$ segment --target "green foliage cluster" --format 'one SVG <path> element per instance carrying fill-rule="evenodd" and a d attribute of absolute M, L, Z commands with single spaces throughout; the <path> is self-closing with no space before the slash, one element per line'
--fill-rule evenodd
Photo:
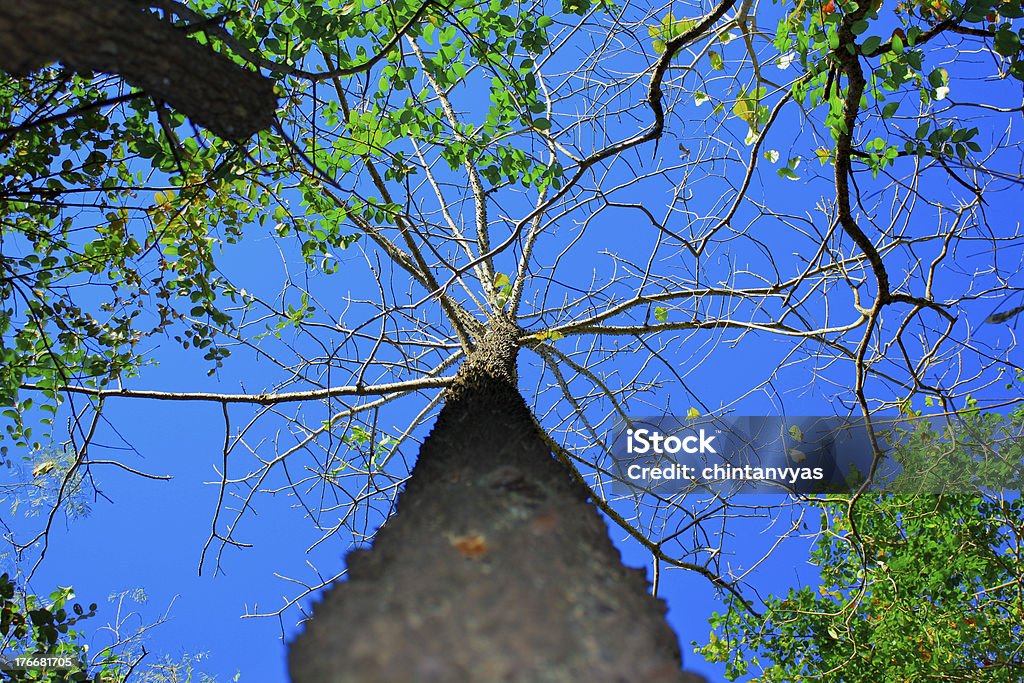
<path fill-rule="evenodd" d="M 768 597 L 764 616 L 755 616 L 731 598 L 726 611 L 713 617 L 709 642 L 698 649 L 709 660 L 726 663 L 728 680 L 791 682 L 804 681 L 862 682 L 953 681 L 1015 683 L 1024 677 L 1024 599 L 1020 584 L 1024 571 L 1024 500 L 1020 496 L 1024 409 L 1018 408 L 1007 417 L 974 409 L 962 415 L 952 431 L 937 430 L 925 419 L 896 439 L 902 444 L 898 458 L 911 466 L 926 461 L 951 462 L 972 476 L 973 494 L 930 495 L 899 493 L 867 493 L 855 500 L 834 495 L 822 501 L 822 528 L 809 557 L 821 575 L 820 585 L 790 589 L 786 595 Z M 948 476 L 953 470 L 939 468 L 937 476 Z M 989 488 L 998 482 L 1005 490 Z"/>
<path fill-rule="evenodd" d="M 850 85 L 838 76 L 840 57 L 845 52 L 858 55 L 866 68 L 867 87 L 861 99 L 860 109 L 873 115 L 862 124 L 864 144 L 855 151 L 855 161 L 865 164 L 875 175 L 902 157 L 966 160 L 970 155 L 982 153 L 977 128 L 965 124 L 941 105 L 951 95 L 951 67 L 938 62 L 948 58 L 926 47 L 944 30 L 976 36 L 989 35 L 996 60 L 993 73 L 963 75 L 970 78 L 985 77 L 1024 80 L 1024 51 L 1020 45 L 1024 30 L 1019 21 L 1024 15 L 1020 0 L 972 0 L 963 3 L 943 0 L 910 0 L 898 3 L 872 2 L 862 17 L 847 26 L 854 40 L 841 45 L 841 32 L 848 16 L 859 11 L 862 4 L 851 0 L 802 0 L 796 3 L 780 3 L 781 15 L 775 30 L 776 65 L 784 70 L 794 66 L 801 72 L 790 89 L 791 96 L 810 112 L 820 108 L 825 110 L 824 127 L 835 141 L 846 129 L 844 118 L 845 97 Z M 694 93 L 695 104 L 713 101 L 716 114 L 727 110 L 750 127 L 746 142 L 751 145 L 770 115 L 767 87 L 752 88 L 737 78 L 713 96 L 701 91 Z M 745 47 L 733 32 L 723 32 L 716 38 L 721 47 L 706 52 L 711 71 L 726 71 L 728 58 L 742 56 Z M 665 40 L 693 24 L 677 22 L 670 13 L 660 24 L 649 28 L 655 52 L 664 50 Z M 833 160 L 834 151 L 824 146 L 814 151 L 823 164 Z M 795 179 L 791 165 L 779 169 L 780 176 Z"/>
<path fill-rule="evenodd" d="M 472 162 L 491 188 L 510 183 L 539 188 L 561 185 L 563 168 L 523 142 L 523 136 L 542 136 L 553 126 L 529 57 L 545 51 L 554 18 L 522 10 L 508 0 L 480 3 L 472 0 L 420 1 L 259 2 L 191 2 L 196 11 L 222 15 L 235 42 L 230 47 L 200 31 L 195 38 L 240 61 L 269 68 L 285 98 L 280 114 L 286 124 L 314 120 L 313 136 L 297 139 L 302 149 L 291 148 L 278 131 L 263 131 L 254 155 L 188 126 L 184 117 L 135 92 L 125 92 L 117 78 L 75 74 L 55 66 L 25 78 L 0 77 L 0 404 L 8 407 L 4 436 L 21 448 L 39 448 L 48 435 L 62 386 L 104 387 L 134 376 L 149 359 L 143 351 L 148 340 L 171 334 L 183 347 L 200 349 L 213 374 L 229 354 L 234 319 L 225 306 L 246 302 L 245 294 L 233 288 L 220 270 L 223 247 L 238 241 L 246 224 L 272 223 L 278 236 L 301 239 L 301 252 L 311 267 L 329 273 L 338 269 L 332 254 L 360 239 L 349 227 L 353 216 L 365 217 L 369 226 L 386 227 L 401 219 L 405 209 L 393 199 L 361 187 L 342 197 L 302 165 L 299 153 L 332 178 L 366 172 L 369 163 L 387 181 L 404 182 L 411 172 L 412 141 L 437 150 L 454 170 Z M 464 88 L 475 79 L 489 90 L 490 102 L 476 122 L 453 129 L 439 105 L 429 105 L 427 78 L 443 89 Z M 356 108 L 341 96 L 324 101 L 315 90 L 329 86 L 297 69 L 306 57 L 332 72 L 353 71 L 327 81 L 339 89 L 372 65 L 373 85 Z M 423 72 L 407 64 L 402 39 L 415 39 L 426 56 Z M 284 198 L 297 171 L 304 174 L 300 206 L 292 211 Z M 302 303 L 288 308 L 269 329 L 274 333 L 302 318 Z M 591 2 L 564 2 L 563 12 L 580 16 L 591 9 Z M 24 418 L 35 409 L 44 410 L 41 435 Z M 34 400 L 19 391 L 27 383 L 42 391 Z"/>
<path fill-rule="evenodd" d="M 50 594 L 48 602 L 36 596 L 19 591 L 9 575 L 5 573 L 0 576 L 0 656 L 12 662 L 16 656 L 29 657 L 40 655 L 66 656 L 81 666 L 51 670 L 38 668 L 0 668 L 0 680 L 15 683 L 27 683 L 31 681 L 45 681 L 49 683 L 101 683 L 109 680 L 110 667 L 103 665 L 99 666 L 94 674 L 87 673 L 85 666 L 86 653 L 82 643 L 83 634 L 79 623 L 96 616 L 97 604 L 90 604 L 88 610 L 73 600 L 75 594 L 71 588 L 59 588 Z"/>
<path fill-rule="evenodd" d="M 45 598 L 20 589 L 8 573 L 0 574 L 0 683 L 215 683 L 216 679 L 200 671 L 199 667 L 207 655 L 186 653 L 177 658 L 155 656 L 147 652 L 139 637 L 154 625 L 139 627 L 135 633 L 128 634 L 121 632 L 122 623 L 103 627 L 115 633 L 114 644 L 90 656 L 87 641 L 96 641 L 99 629 L 86 630 L 87 622 L 97 616 L 98 607 L 94 602 L 86 608 L 74 601 L 75 591 L 69 587 L 59 587 Z M 112 595 L 110 599 L 118 602 L 118 614 L 123 618 L 124 601 L 146 602 L 145 591 L 137 589 Z M 61 658 L 62 666 L 43 667 L 36 658 L 43 655 Z M 232 680 L 239 681 L 242 675 L 236 674 Z"/>
<path fill-rule="evenodd" d="M 143 341 L 179 325 L 181 342 L 203 349 L 206 359 L 217 365 L 228 353 L 215 342 L 216 331 L 231 326 L 217 299 L 225 292 L 214 261 L 218 243 L 237 240 L 242 225 L 256 216 L 231 191 L 255 193 L 232 178 L 232 156 L 224 142 L 207 139 L 202 148 L 194 138 L 178 141 L 172 131 L 185 123 L 181 115 L 159 111 L 167 126 L 163 128 L 153 120 L 159 114 L 147 98 L 113 96 L 113 79 L 84 78 L 53 67 L 23 80 L 0 75 L 0 128 L 8 130 L 0 138 L 0 404 L 7 405 L 5 434 L 16 446 L 38 448 L 50 428 L 59 398 L 58 388 L 73 383 L 96 387 L 134 375 L 145 360 L 139 348 Z M 20 397 L 19 387 L 30 382 L 41 390 L 44 434 L 35 436 L 22 417 L 33 408 L 33 397 Z M 114 117 L 96 103 L 127 100 Z M 163 189 L 147 191 L 147 183 Z"/>

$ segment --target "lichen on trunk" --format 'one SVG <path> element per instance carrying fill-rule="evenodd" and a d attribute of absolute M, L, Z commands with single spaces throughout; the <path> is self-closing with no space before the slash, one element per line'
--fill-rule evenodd
<path fill-rule="evenodd" d="M 350 552 L 347 579 L 330 588 L 288 654 L 293 683 L 440 682 L 605 683 L 635 681 L 683 682 L 701 680 L 683 672 L 677 639 L 664 618 L 665 604 L 649 594 L 643 570 L 625 567 L 586 491 L 548 451 L 516 386 L 517 330 L 509 324 L 496 324 L 462 366 L 390 521 L 378 532 L 371 549 Z"/>

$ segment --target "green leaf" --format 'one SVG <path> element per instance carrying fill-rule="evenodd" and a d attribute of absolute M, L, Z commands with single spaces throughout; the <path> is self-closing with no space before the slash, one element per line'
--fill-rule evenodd
<path fill-rule="evenodd" d="M 708 54 L 710 61 L 712 69 L 718 71 L 725 70 L 724 62 L 722 56 L 718 52 L 711 50 Z"/>
<path fill-rule="evenodd" d="M 663 307 L 656 307 L 654 310 L 654 314 L 657 321 L 662 322 L 666 322 L 668 318 L 668 310 Z"/>
<path fill-rule="evenodd" d="M 748 94 L 746 90 L 741 90 L 732 108 L 733 114 L 749 124 L 754 124 L 757 120 L 758 100 L 754 94 Z"/>
<path fill-rule="evenodd" d="M 949 75 L 947 70 L 941 67 L 933 70 L 929 75 L 928 79 L 931 86 L 936 88 L 949 85 Z"/>
<path fill-rule="evenodd" d="M 1011 30 L 1007 25 L 1003 25 L 996 33 L 994 37 L 994 48 L 997 53 L 1005 57 L 1013 57 L 1019 52 L 1021 45 L 1021 41 L 1019 36 L 1016 32 Z"/>

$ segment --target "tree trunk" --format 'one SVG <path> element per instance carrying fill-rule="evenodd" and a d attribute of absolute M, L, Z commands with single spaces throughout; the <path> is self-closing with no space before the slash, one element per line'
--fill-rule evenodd
<path fill-rule="evenodd" d="M 625 568 L 586 492 L 549 453 L 515 384 L 515 328 L 493 330 L 462 367 L 397 505 L 397 512 L 377 534 L 371 550 L 353 550 L 348 556 L 348 578 L 328 590 L 302 635 L 289 648 L 289 666 L 293 683 L 391 682 L 400 683 L 516 682 L 539 683 L 685 682 L 702 680 L 681 671 L 679 643 L 664 618 L 665 603 L 649 595 L 643 570 Z"/>

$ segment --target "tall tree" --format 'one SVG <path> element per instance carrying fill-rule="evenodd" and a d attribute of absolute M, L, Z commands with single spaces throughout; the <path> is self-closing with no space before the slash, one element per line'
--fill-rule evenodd
<path fill-rule="evenodd" d="M 373 624 L 340 644 L 328 628 L 309 636 L 369 676 L 502 672 L 529 680 L 622 679 L 627 655 L 644 674 L 679 680 L 678 653 L 640 579 L 620 568 L 588 499 L 665 566 L 699 572 L 718 589 L 741 596 L 744 578 L 727 572 L 728 522 L 749 512 L 743 500 L 712 500 L 696 511 L 675 498 L 636 493 L 615 504 L 608 445 L 615 424 L 633 413 L 680 407 L 663 392 L 673 386 L 697 412 L 723 411 L 777 385 L 834 387 L 832 409 L 868 413 L 926 393 L 950 407 L 1012 365 L 1005 346 L 975 344 L 975 329 L 999 299 L 1019 291 L 1019 228 L 991 227 L 987 216 L 1019 197 L 1019 137 L 1005 122 L 1020 114 L 1020 1 L 772 4 L 732 0 L 681 7 L 583 0 L 513 3 L 508 0 L 163 2 L 148 6 L 210 50 L 277 79 L 282 104 L 272 127 L 241 146 L 187 126 L 184 116 L 118 79 L 52 67 L 3 83 L 1 384 L 9 437 L 39 477 L 52 477 L 58 502 L 114 466 L 138 470 L 96 446 L 104 409 L 113 400 L 207 401 L 222 407 L 221 497 L 204 559 L 216 565 L 261 491 L 287 488 L 325 538 L 358 543 L 387 513 L 403 484 L 406 492 L 373 550 L 349 559 L 353 580 L 333 592 L 315 621 Z M 218 379 L 181 392 L 146 386 L 144 367 L 163 334 L 200 353 Z M 730 346 L 766 348 L 776 339 L 780 350 L 710 406 L 687 382 L 688 374 L 727 365 Z M 368 650 L 396 634 L 431 632 L 433 647 L 415 657 Z M 32 536 L 15 542 L 21 552 L 46 539 L 59 504 Z M 545 605 L 558 607 L 543 624 L 566 641 L 527 628 Z M 642 626 L 628 633 L 606 614 L 633 615 Z M 461 661 L 455 638 L 471 636 L 476 646 Z M 417 442 L 444 403 L 433 435 L 420 449 Z M 53 433 L 54 415 L 71 418 L 67 435 Z M 366 609 L 393 595 L 387 610 L 372 619 Z M 441 617 L 461 606 L 461 618 L 445 631 Z M 259 378 L 237 357 L 259 358 Z M 581 585 L 538 589 L 580 575 Z M 515 601 L 493 605 L 505 585 Z M 532 665 L 516 653 L 547 652 Z"/>

